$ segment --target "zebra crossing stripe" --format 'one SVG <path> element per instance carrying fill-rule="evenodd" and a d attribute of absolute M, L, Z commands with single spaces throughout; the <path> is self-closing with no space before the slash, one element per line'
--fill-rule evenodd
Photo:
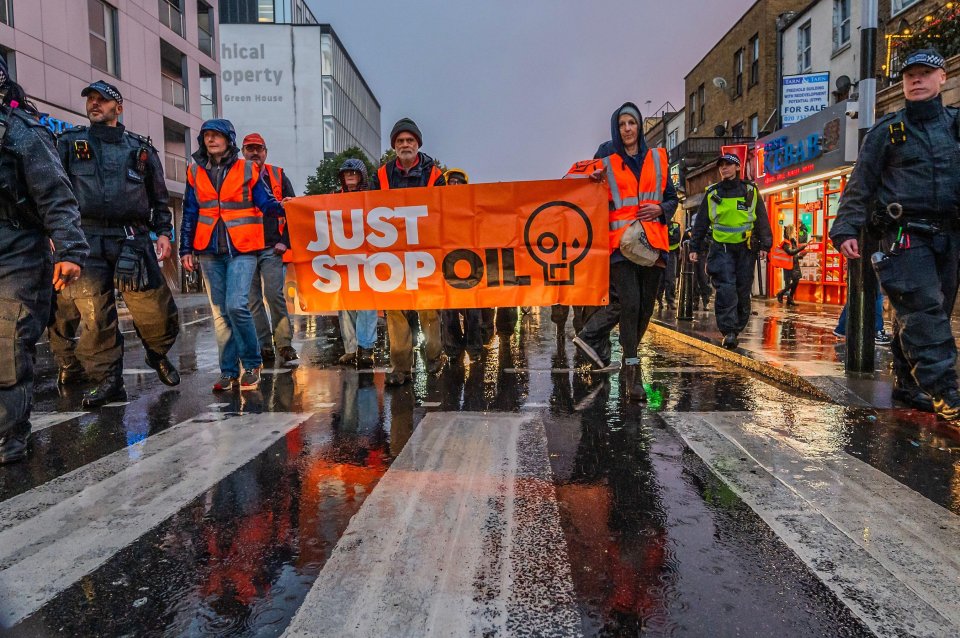
<path fill-rule="evenodd" d="M 32 427 L 32 432 L 35 433 L 62 423 L 77 419 L 89 413 L 86 412 L 34 412 L 31 416 L 30 420 Z"/>
<path fill-rule="evenodd" d="M 809 567 L 878 637 L 906 636 L 930 637 L 960 634 L 960 517 L 924 498 L 886 474 L 844 452 L 834 451 L 817 436 L 834 436 L 826 430 L 804 429 L 803 440 L 784 434 L 792 428 L 783 412 L 664 413 L 664 418 L 728 486 L 742 498 Z M 797 415 L 794 420 L 800 423 L 807 415 Z"/>
<path fill-rule="evenodd" d="M 525 635 L 580 636 L 580 623 L 548 456 L 543 422 L 531 415 L 504 415 L 433 412 L 424 417 L 407 444 L 350 523 L 287 630 L 285 636 L 362 637 L 380 635 L 395 637 L 510 635 L 522 627 Z"/>
<path fill-rule="evenodd" d="M 231 415 L 210 413 L 190 420 L 146 440 L 143 455 L 132 461 L 125 448 L 64 476 L 1 503 L 0 510 L 0 628 L 15 625 L 116 554 L 263 451 L 312 415 L 307 413 L 274 413 Z"/>

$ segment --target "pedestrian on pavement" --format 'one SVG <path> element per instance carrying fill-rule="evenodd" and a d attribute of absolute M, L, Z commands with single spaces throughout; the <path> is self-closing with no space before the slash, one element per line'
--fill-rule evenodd
<path fill-rule="evenodd" d="M 702 259 L 692 264 L 694 272 L 694 310 L 698 311 L 702 309 L 705 313 L 709 311 L 709 305 L 712 295 L 712 289 L 709 276 L 706 272 L 706 260 Z M 684 231 L 684 241 L 689 242 L 692 238 L 692 230 L 696 223 L 696 213 L 691 216 L 689 227 Z M 711 238 L 707 235 L 704 239 L 703 253 L 708 253 L 712 244 Z"/>
<path fill-rule="evenodd" d="M 292 344 L 292 328 L 285 297 L 285 272 L 284 257 L 289 249 L 290 243 L 285 218 L 263 217 L 265 248 L 258 253 L 250 294 L 250 308 L 256 328 L 262 359 L 267 362 L 272 362 L 279 356 L 283 366 L 296 367 L 299 363 L 298 355 Z M 276 200 L 295 197 L 296 193 L 289 179 L 281 167 L 266 163 L 268 151 L 264 138 L 258 133 L 251 133 L 244 137 L 241 149 L 245 160 L 259 165 Z M 264 300 L 270 311 L 269 321 Z"/>
<path fill-rule="evenodd" d="M 481 309 L 446 309 L 441 311 L 442 335 L 445 352 L 452 363 L 460 363 L 465 351 L 470 354 L 471 362 L 479 358 L 484 343 L 483 334 L 484 317 Z M 469 184 L 469 178 L 465 170 L 453 168 L 445 172 L 444 177 L 448 186 Z M 491 312 L 488 320 L 493 324 L 494 318 Z"/>
<path fill-rule="evenodd" d="M 80 211 L 68 178 L 60 162 L 49 130 L 39 123 L 39 114 L 19 85 L 10 79 L 5 61 L 0 57 L 0 122 L 5 130 L 0 146 L 0 296 L 4 300 L 0 307 L 3 329 L 0 333 L 0 465 L 26 459 L 31 428 L 30 417 L 33 399 L 34 363 L 37 342 L 49 318 L 53 289 L 59 291 L 76 284 L 90 249 L 80 228 Z"/>
<path fill-rule="evenodd" d="M 128 131 L 119 120 L 124 110 L 123 98 L 116 86 L 99 79 L 82 90 L 90 126 L 77 126 L 63 132 L 58 139 L 59 155 L 80 205 L 82 229 L 91 248 L 82 276 L 76 284 L 60 292 L 57 303 L 61 329 L 51 331 L 51 347 L 59 367 L 58 382 L 65 385 L 81 381 L 84 372 L 99 385 L 81 400 L 86 408 L 127 399 L 123 379 L 123 339 L 119 329 L 116 289 L 120 290 L 145 351 L 145 364 L 155 370 L 162 383 L 173 387 L 180 383 L 180 374 L 167 356 L 179 333 L 179 311 L 159 264 L 172 255 L 173 224 L 162 162 L 150 139 Z M 78 342 L 74 343 L 68 326 L 74 311 L 60 306 L 75 305 L 82 319 Z"/>
<path fill-rule="evenodd" d="M 638 351 L 639 343 L 649 325 L 669 247 L 667 220 L 672 218 L 679 202 L 668 172 L 667 154 L 663 148 L 648 148 L 642 132 L 640 110 L 634 103 L 628 102 L 615 110 L 611 118 L 611 140 L 599 146 L 593 162 L 582 162 L 572 168 L 570 175 L 575 173 L 588 174 L 595 180 L 606 180 L 609 200 L 610 303 L 586 318 L 583 328 L 574 339 L 574 343 L 597 368 L 606 368 L 610 362 L 610 333 L 618 323 L 623 356 L 621 377 L 628 397 L 635 401 L 646 401 Z M 628 229 L 637 221 L 645 234 L 651 256 L 649 265 L 642 265 L 627 258 L 621 248 L 621 240 Z"/>
<path fill-rule="evenodd" d="M 676 296 L 677 272 L 679 261 L 679 255 L 682 236 L 680 223 L 672 220 L 668 225 L 669 250 L 666 260 L 666 264 L 658 291 L 657 306 L 662 310 L 665 298 L 668 310 L 676 310 Z"/>
<path fill-rule="evenodd" d="M 420 130 L 412 119 L 402 117 L 393 127 L 390 136 L 391 146 L 398 156 L 380 167 L 372 181 L 371 190 L 382 190 L 404 188 L 445 186 L 444 176 L 432 158 L 420 151 L 423 138 Z M 391 310 L 386 312 L 392 370 L 387 374 L 386 381 L 388 385 L 402 385 L 412 380 L 413 354 L 413 335 L 405 311 Z M 440 373 L 444 364 L 439 312 L 435 310 L 420 310 L 418 314 L 421 327 L 426 337 L 426 369 L 429 374 Z"/>
<path fill-rule="evenodd" d="M 797 306 L 794 301 L 795 295 L 802 277 L 802 273 L 800 265 L 800 259 L 808 244 L 799 244 L 795 236 L 794 226 L 789 225 L 784 228 L 784 237 L 778 248 L 789 258 L 791 268 L 783 268 L 784 287 L 776 295 L 778 302 L 782 304 L 786 295 L 786 306 Z"/>
<path fill-rule="evenodd" d="M 692 234 L 690 260 L 697 263 L 703 254 L 707 260 L 706 268 L 716 290 L 715 311 L 717 326 L 723 337 L 722 347 L 733 349 L 738 345 L 738 336 L 746 326 L 751 315 L 751 297 L 758 256 L 763 259 L 772 245 L 772 234 L 763 200 L 756 185 L 739 177 L 741 161 L 736 154 L 724 154 L 717 160 L 721 181 L 708 187 L 699 208 Z M 708 230 L 714 242 L 707 256 L 702 251 Z"/>
<path fill-rule="evenodd" d="M 376 310 L 346 311 L 341 310 L 338 314 L 345 354 L 338 359 L 341 365 L 354 365 L 359 368 L 371 368 L 374 364 L 374 346 L 376 341 L 378 316 Z M 349 158 L 344 161 L 339 170 L 340 192 L 354 192 L 368 190 L 369 186 L 366 165 L 361 159 Z"/>
<path fill-rule="evenodd" d="M 915 408 L 934 411 L 942 418 L 953 423 L 960 422 L 960 394 L 957 387 L 956 361 L 957 351 L 950 320 L 957 294 L 960 253 L 960 224 L 956 218 L 960 203 L 960 155 L 957 151 L 958 135 L 958 108 L 943 106 L 941 91 L 946 79 L 944 58 L 934 49 L 920 49 L 906 58 L 901 71 L 906 107 L 881 118 L 865 137 L 856 164 L 845 189 L 829 236 L 834 245 L 847 259 L 871 258 L 880 285 L 895 311 L 892 345 L 895 381 L 892 398 Z M 871 227 L 881 233 L 880 252 L 862 256 L 859 239 L 862 228 Z"/>
<path fill-rule="evenodd" d="M 191 272 L 200 267 L 211 306 L 219 353 L 220 377 L 213 386 L 214 391 L 226 391 L 238 385 L 240 390 L 256 390 L 259 384 L 262 361 L 255 327 L 249 305 L 251 285 L 259 254 L 265 247 L 263 216 L 283 217 L 283 209 L 266 183 L 260 165 L 241 158 L 233 123 L 224 119 L 212 119 L 203 122 L 197 141 L 199 148 L 193 155 L 193 161 L 188 168 L 181 234 L 180 258 L 184 269 Z"/>
<path fill-rule="evenodd" d="M 881 291 L 878 290 L 875 307 L 875 345 L 889 345 L 892 340 L 889 334 L 885 331 L 883 314 L 884 306 L 884 297 Z M 846 303 L 843 308 L 839 317 L 837 325 L 834 329 L 832 334 L 839 339 L 845 339 L 847 331 L 848 307 L 849 303 Z"/>

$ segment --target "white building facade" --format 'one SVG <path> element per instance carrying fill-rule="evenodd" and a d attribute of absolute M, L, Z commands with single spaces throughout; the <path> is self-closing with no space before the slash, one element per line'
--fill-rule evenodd
<path fill-rule="evenodd" d="M 265 138 L 269 151 L 269 162 L 283 167 L 297 192 L 303 192 L 308 177 L 314 174 L 321 161 L 352 146 L 359 146 L 374 163 L 380 156 L 380 105 L 329 25 L 225 24 L 221 26 L 221 49 L 224 116 L 233 122 L 240 136 L 256 131 Z"/>

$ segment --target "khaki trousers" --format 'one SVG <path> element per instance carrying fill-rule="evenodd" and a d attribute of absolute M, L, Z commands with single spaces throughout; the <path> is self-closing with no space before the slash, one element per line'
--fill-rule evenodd
<path fill-rule="evenodd" d="M 411 372 L 413 365 L 413 337 L 409 323 L 403 311 L 391 310 L 386 312 L 387 325 L 390 344 L 390 358 L 393 372 Z M 439 312 L 435 310 L 418 311 L 421 328 L 426 338 L 425 353 L 428 361 L 432 361 L 440 357 L 442 353 L 442 347 Z"/>

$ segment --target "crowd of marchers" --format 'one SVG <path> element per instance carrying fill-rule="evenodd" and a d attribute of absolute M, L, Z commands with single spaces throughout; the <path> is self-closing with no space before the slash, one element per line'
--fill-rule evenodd
<path fill-rule="evenodd" d="M 145 362 L 167 386 L 180 384 L 179 372 L 167 356 L 179 333 L 178 307 L 158 264 L 172 256 L 174 231 L 161 161 L 150 140 L 125 129 L 121 121 L 124 99 L 117 87 L 100 80 L 82 89 L 90 125 L 71 128 L 54 140 L 21 87 L 10 78 L 0 58 L 2 144 L 0 162 L 0 464 L 21 460 L 28 454 L 36 342 L 47 327 L 61 385 L 93 382 L 82 405 L 94 408 L 125 399 L 122 340 L 116 301 L 121 294 L 145 351 Z M 908 56 L 902 70 L 907 107 L 882 119 L 866 137 L 831 231 L 831 240 L 848 259 L 870 258 L 895 314 L 892 341 L 877 323 L 877 341 L 891 341 L 895 371 L 894 399 L 952 422 L 960 421 L 955 344 L 949 320 L 957 293 L 960 255 L 960 119 L 957 108 L 943 106 L 940 91 L 946 80 L 943 57 L 931 49 Z M 264 360 L 298 365 L 284 293 L 285 263 L 291 253 L 283 203 L 296 194 L 282 168 L 269 164 L 266 140 L 250 131 L 239 146 L 232 123 L 214 118 L 203 123 L 187 179 L 178 247 L 182 269 L 202 275 L 214 319 L 220 374 L 213 384 L 214 392 L 256 389 Z M 682 227 L 673 221 L 678 205 L 664 149 L 647 147 L 639 108 L 629 101 L 612 112 L 610 139 L 601 144 L 592 159 L 575 162 L 565 177 L 591 179 L 604 184 L 608 200 L 609 302 L 606 306 L 573 308 L 576 349 L 593 368 L 619 371 L 627 400 L 646 401 L 638 349 L 657 303 L 673 307 Z M 731 154 L 718 157 L 720 180 L 706 189 L 701 205 L 685 233 L 687 265 L 695 270 L 693 296 L 706 307 L 713 287 L 716 322 L 726 348 L 735 348 L 750 316 L 755 262 L 773 248 L 771 257 L 782 261 L 785 282 L 777 297 L 792 304 L 805 236 L 788 228 L 777 248 L 757 185 L 741 177 L 741 157 Z M 425 373 L 442 374 L 448 360 L 479 352 L 495 333 L 511 333 L 517 322 L 517 308 L 386 311 L 390 366 L 385 382 L 397 386 L 411 381 L 414 368 L 414 321 L 423 333 Z M 424 135 L 414 121 L 404 117 L 393 126 L 389 142 L 397 155 L 369 176 L 362 160 L 346 160 L 338 172 L 341 192 L 467 184 L 469 175 L 459 168 L 444 172 L 421 150 Z M 339 315 L 344 351 L 340 364 L 372 367 L 379 315 L 375 310 L 343 311 Z M 881 235 L 880 252 L 861 257 L 859 241 L 864 230 Z M 623 354 L 618 366 L 611 366 L 611 334 L 617 326 Z M 571 309 L 557 306 L 550 315 L 563 328 Z M 846 333 L 844 313 L 835 332 Z"/>

